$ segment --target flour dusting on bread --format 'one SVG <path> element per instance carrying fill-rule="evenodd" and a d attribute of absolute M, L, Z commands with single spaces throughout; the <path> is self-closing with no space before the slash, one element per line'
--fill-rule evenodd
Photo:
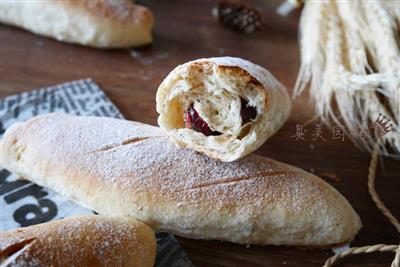
<path fill-rule="evenodd" d="M 156 242 L 154 232 L 146 225 L 138 221 L 125 218 L 114 218 L 99 216 L 86 216 L 69 218 L 3 232 L 0 241 L 0 254 L 3 260 L 13 266 L 24 266 L 28 263 L 32 266 L 126 266 L 132 267 L 153 266 L 156 253 Z"/>
<path fill-rule="evenodd" d="M 94 210 L 101 214 L 136 218 L 156 228 L 187 237 L 226 240 L 239 243 L 308 246 L 327 246 L 350 241 L 361 227 L 359 218 L 345 198 L 329 185 L 317 177 L 300 169 L 269 159 L 257 156 L 249 156 L 238 161 L 227 163 L 212 159 L 189 149 L 181 148 L 171 143 L 160 128 L 138 123 L 115 119 L 92 117 L 79 117 L 60 114 L 51 114 L 37 117 L 8 129 L 1 143 L 1 164 L 7 169 L 43 186 L 47 186 L 83 206 Z"/>

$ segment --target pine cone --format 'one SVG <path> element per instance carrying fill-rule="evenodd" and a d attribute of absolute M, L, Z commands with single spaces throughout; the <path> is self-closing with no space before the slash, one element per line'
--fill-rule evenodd
<path fill-rule="evenodd" d="M 263 25 L 262 17 L 260 13 L 253 7 L 242 3 L 237 1 L 220 1 L 215 9 L 214 7 L 213 13 L 221 23 L 231 28 L 240 32 L 248 34 L 261 29 Z"/>

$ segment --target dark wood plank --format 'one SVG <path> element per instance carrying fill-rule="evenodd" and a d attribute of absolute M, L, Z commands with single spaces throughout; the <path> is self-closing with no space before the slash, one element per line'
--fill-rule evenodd
<path fill-rule="evenodd" d="M 0 97 L 76 79 L 90 77 L 101 86 L 128 119 L 156 125 L 155 93 L 159 84 L 172 68 L 189 60 L 204 57 L 229 55 L 242 57 L 266 67 L 289 88 L 293 87 L 296 78 L 299 62 L 299 54 L 297 42 L 298 11 L 286 18 L 280 17 L 274 12 L 279 2 L 275 1 L 253 1 L 266 17 L 266 30 L 248 37 L 231 31 L 218 24 L 211 15 L 211 9 L 216 1 L 172 0 L 168 1 L 141 1 L 152 9 L 156 16 L 155 41 L 152 46 L 134 50 L 133 57 L 130 50 L 100 50 L 62 43 L 35 35 L 14 27 L 0 26 Z M 354 242 L 354 247 L 379 243 L 395 244 L 399 242 L 398 234 L 387 220 L 374 205 L 366 189 L 367 173 L 370 156 L 356 149 L 348 140 L 342 141 L 332 140 L 330 129 L 323 129 L 328 142 L 313 142 L 309 139 L 305 142 L 295 141 L 291 137 L 295 132 L 296 123 L 304 123 L 313 116 L 312 104 L 306 94 L 294 100 L 292 115 L 286 125 L 256 153 L 289 163 L 320 175 L 342 193 L 352 204 L 361 217 L 364 226 Z M 216 241 L 204 241 L 179 238 L 190 257 L 196 266 L 320 266 L 332 254 L 330 250 L 301 250 L 292 248 L 265 246 L 254 246 L 248 247 Z M 386 205 L 390 208 L 395 216 L 400 217 L 399 193 L 400 183 L 400 165 L 398 161 L 384 159 L 384 169 L 380 166 L 377 177 L 377 189 Z M 357 256 L 344 260 L 337 266 L 388 266 L 395 254 L 389 253 Z M 308 127 L 309 132 L 313 131 L 314 123 Z"/>

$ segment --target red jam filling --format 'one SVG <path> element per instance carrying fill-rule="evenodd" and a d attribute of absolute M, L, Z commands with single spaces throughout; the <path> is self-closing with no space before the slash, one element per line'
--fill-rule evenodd
<path fill-rule="evenodd" d="M 208 124 L 200 117 L 198 113 L 194 108 L 193 102 L 186 111 L 184 115 L 185 127 L 202 133 L 206 136 L 217 136 L 223 134 L 220 132 L 211 130 Z M 242 125 L 253 120 L 256 118 L 257 114 L 255 107 L 249 106 L 247 101 L 241 97 L 241 109 L 240 113 L 242 118 Z"/>
<path fill-rule="evenodd" d="M 189 107 L 185 114 L 185 127 L 191 129 L 196 130 L 194 131 L 200 132 L 207 136 L 217 136 L 223 134 L 217 131 L 212 131 L 211 129 L 206 122 L 202 119 L 194 108 L 193 102 Z"/>

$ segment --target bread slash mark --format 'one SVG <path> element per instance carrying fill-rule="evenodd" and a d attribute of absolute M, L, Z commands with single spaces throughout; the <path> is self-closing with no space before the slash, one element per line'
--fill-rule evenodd
<path fill-rule="evenodd" d="M 179 192 L 195 190 L 203 189 L 214 186 L 225 185 L 231 185 L 239 183 L 243 181 L 250 181 L 259 178 L 264 178 L 272 176 L 287 175 L 287 171 L 267 171 L 265 172 L 261 172 L 251 176 L 250 177 L 245 175 L 243 176 L 221 180 L 216 181 L 192 186 L 193 187 L 187 188 L 183 188 L 175 191 L 175 192 Z"/>
<path fill-rule="evenodd" d="M 32 245 L 36 238 L 28 238 L 30 239 L 25 239 L 20 241 L 16 243 L 9 244 L 8 246 L 3 248 L 3 244 L 0 243 L 0 258 L 1 266 L 8 266 L 9 263 L 11 263 L 20 255 L 27 249 Z"/>
<path fill-rule="evenodd" d="M 106 151 L 122 146 L 130 144 L 136 143 L 150 139 L 159 138 L 163 136 L 151 136 L 149 137 L 135 137 L 126 139 L 121 142 L 122 143 L 106 145 L 97 149 L 90 151 L 89 153 L 103 152 Z"/>

